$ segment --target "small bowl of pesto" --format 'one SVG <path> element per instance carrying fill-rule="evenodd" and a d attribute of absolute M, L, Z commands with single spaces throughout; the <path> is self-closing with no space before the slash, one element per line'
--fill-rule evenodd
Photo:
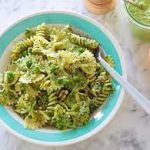
<path fill-rule="evenodd" d="M 146 41 L 150 40 L 150 1 L 148 0 L 137 0 L 133 1 L 134 3 L 134 5 L 130 3 L 125 3 L 125 8 L 128 15 L 130 19 L 131 23 L 131 28 L 133 32 L 134 35 L 140 39 Z"/>

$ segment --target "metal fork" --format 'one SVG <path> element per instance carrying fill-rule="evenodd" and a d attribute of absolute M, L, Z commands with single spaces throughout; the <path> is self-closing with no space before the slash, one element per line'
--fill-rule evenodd
<path fill-rule="evenodd" d="M 98 51 L 97 49 L 96 56 L 97 60 L 98 60 L 110 75 L 123 87 L 130 96 L 132 96 L 132 97 L 145 111 L 146 112 L 150 115 L 150 100 L 149 100 L 145 97 L 132 85 L 117 72 L 103 59 L 103 57 L 105 54 L 103 49 L 101 48 L 100 47 Z"/>

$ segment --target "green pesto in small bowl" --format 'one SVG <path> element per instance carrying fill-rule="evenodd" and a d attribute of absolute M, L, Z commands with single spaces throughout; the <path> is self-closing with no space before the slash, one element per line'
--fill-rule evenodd
<path fill-rule="evenodd" d="M 124 7 L 126 11 L 130 21 L 130 24 L 129 25 L 133 35 L 138 39 L 144 42 L 149 42 L 150 38 L 150 0 L 135 0 L 135 4 L 139 7 L 137 7 L 128 3 L 125 3 L 124 6 L 126 7 Z"/>
<path fill-rule="evenodd" d="M 140 7 L 139 8 L 133 5 L 129 4 L 127 4 L 127 8 L 130 15 L 138 22 L 144 25 L 149 26 L 150 26 L 150 0 L 135 0 L 136 5 Z"/>

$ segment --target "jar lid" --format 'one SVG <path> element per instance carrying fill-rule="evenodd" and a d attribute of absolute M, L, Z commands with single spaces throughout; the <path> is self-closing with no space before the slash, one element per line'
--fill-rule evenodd
<path fill-rule="evenodd" d="M 91 12 L 95 14 L 105 14 L 113 9 L 115 5 L 116 1 L 117 0 L 106 0 L 105 2 L 107 3 L 98 4 L 94 4 L 96 3 L 91 2 L 91 0 L 84 0 L 86 8 Z M 102 0 L 103 1 L 104 3 L 104 0 Z M 108 2 L 109 1 L 111 2 Z"/>

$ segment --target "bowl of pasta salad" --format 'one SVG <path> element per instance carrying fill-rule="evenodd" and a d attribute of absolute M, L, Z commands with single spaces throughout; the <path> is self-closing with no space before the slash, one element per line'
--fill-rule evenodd
<path fill-rule="evenodd" d="M 111 34 L 102 25 L 87 17 L 73 12 L 61 11 L 50 11 L 33 14 L 18 21 L 6 30 L 0 37 L 0 121 L 10 132 L 20 138 L 30 142 L 42 145 L 52 146 L 72 144 L 86 139 L 103 129 L 106 125 L 113 117 L 119 108 L 122 101 L 124 92 L 121 86 L 112 78 L 98 61 L 97 61 L 95 53 L 100 47 L 104 49 L 105 53 L 104 59 L 119 73 L 126 78 L 126 74 L 124 60 L 119 44 Z"/>

